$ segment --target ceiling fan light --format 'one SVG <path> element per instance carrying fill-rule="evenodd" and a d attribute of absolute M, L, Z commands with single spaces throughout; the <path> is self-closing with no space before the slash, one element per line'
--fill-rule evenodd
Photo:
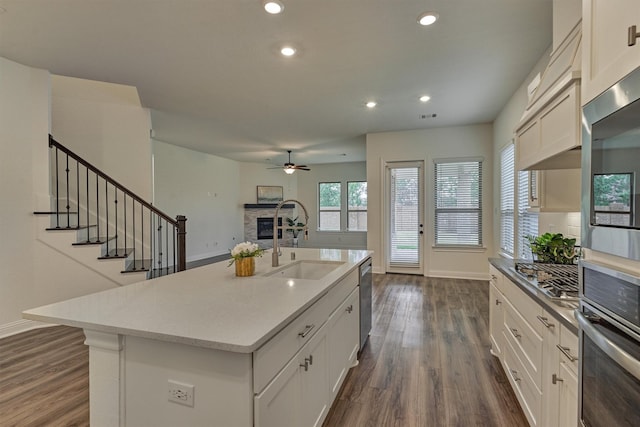
<path fill-rule="evenodd" d="M 293 174 L 295 172 L 295 168 L 288 166 L 283 168 L 284 172 L 289 175 Z"/>
<path fill-rule="evenodd" d="M 418 17 L 417 21 L 420 25 L 427 26 L 432 24 L 435 23 L 439 16 L 437 13 L 433 12 L 424 12 Z"/>
<path fill-rule="evenodd" d="M 270 14 L 278 14 L 282 12 L 284 8 L 284 6 L 280 1 L 274 0 L 266 0 L 263 2 L 263 6 L 266 12 Z"/>

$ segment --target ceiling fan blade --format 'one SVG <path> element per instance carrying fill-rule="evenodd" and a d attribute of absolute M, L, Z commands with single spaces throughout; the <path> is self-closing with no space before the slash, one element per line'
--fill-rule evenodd
<path fill-rule="evenodd" d="M 308 167 L 296 166 L 295 169 L 298 170 L 310 171 L 310 169 Z"/>
<path fill-rule="evenodd" d="M 305 165 L 295 165 L 295 167 L 300 168 L 306 168 L 309 166 Z"/>

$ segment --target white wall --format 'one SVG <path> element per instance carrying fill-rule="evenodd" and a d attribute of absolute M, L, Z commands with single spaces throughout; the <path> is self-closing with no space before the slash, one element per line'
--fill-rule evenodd
<path fill-rule="evenodd" d="M 393 161 L 424 160 L 425 164 L 425 214 L 426 218 L 425 231 L 425 252 L 424 256 L 425 276 L 487 279 L 487 255 L 493 252 L 493 240 L 491 235 L 493 190 L 491 172 L 494 166 L 492 147 L 493 128 L 490 124 L 477 125 L 370 134 L 367 135 L 367 170 L 368 192 L 368 241 L 367 248 L 374 251 L 373 264 L 375 272 L 384 272 L 382 224 L 384 172 L 383 163 Z M 433 160 L 441 158 L 475 158 L 480 157 L 484 158 L 483 171 L 483 241 L 485 250 L 445 250 L 433 248 L 434 237 L 433 226 L 434 213 L 433 204 L 434 171 Z"/>
<path fill-rule="evenodd" d="M 241 191 L 241 180 L 240 163 L 230 160 L 153 140 L 154 186 L 154 205 L 171 216 L 183 215 L 187 217 L 186 228 L 187 262 L 227 253 L 237 243 L 242 241 L 244 234 L 243 218 L 244 212 L 238 197 Z"/>
<path fill-rule="evenodd" d="M 151 151 L 150 134 L 151 124 L 149 110 L 142 107 L 135 87 L 53 75 L 52 80 L 52 98 L 51 102 L 52 134 L 57 141 L 82 157 L 145 200 L 151 200 Z"/>
<path fill-rule="evenodd" d="M 351 162 L 350 163 L 316 164 L 310 167 L 310 172 L 298 171 L 294 174 L 298 177 L 298 199 L 306 206 L 309 216 L 309 239 L 305 242 L 301 237 L 298 244 L 302 247 L 353 249 L 363 249 L 367 247 L 367 232 L 341 231 L 318 231 L 318 183 L 323 182 L 341 182 L 344 193 L 348 181 L 367 181 L 366 162 Z M 297 213 L 303 221 L 304 215 L 300 209 Z"/>
<path fill-rule="evenodd" d="M 113 287 L 113 283 L 37 240 L 37 221 L 33 211 L 49 211 L 49 163 L 48 134 L 50 130 L 50 76 L 47 71 L 27 67 L 0 57 L 0 148 L 0 195 L 3 201 L 0 205 L 0 226 L 3 232 L 0 248 L 0 336 L 11 334 L 30 327 L 31 323 L 21 319 L 21 312 L 26 309 Z"/>
<path fill-rule="evenodd" d="M 298 191 L 298 172 L 290 175 L 284 173 L 281 168 L 273 169 L 268 169 L 273 166 L 259 163 L 255 163 L 239 162 L 240 172 L 239 191 L 238 196 L 240 205 L 257 203 L 257 186 L 283 186 L 283 199 L 296 198 Z"/>

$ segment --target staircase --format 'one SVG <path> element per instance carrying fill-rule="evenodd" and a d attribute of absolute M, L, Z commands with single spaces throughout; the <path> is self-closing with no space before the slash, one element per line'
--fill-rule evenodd
<path fill-rule="evenodd" d="M 174 219 L 156 208 L 56 141 L 49 135 L 52 197 L 51 211 L 33 213 L 38 216 L 38 239 L 50 246 L 119 284 L 124 284 L 174 273 L 186 269 L 186 217 L 179 215 Z"/>

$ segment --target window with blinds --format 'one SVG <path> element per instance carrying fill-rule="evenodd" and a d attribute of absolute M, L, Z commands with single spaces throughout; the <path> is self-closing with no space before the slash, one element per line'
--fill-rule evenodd
<path fill-rule="evenodd" d="M 521 170 L 518 174 L 518 230 L 516 240 L 518 258 L 527 259 L 532 259 L 531 251 L 526 236 L 538 236 L 538 213 L 528 211 L 529 203 L 530 179 L 536 174 Z M 530 187 L 534 187 L 538 183 L 532 182 Z"/>
<path fill-rule="evenodd" d="M 515 168 L 514 145 L 511 143 L 501 151 L 500 162 L 500 251 L 506 255 L 515 256 L 514 245 L 515 232 L 514 228 L 515 206 Z"/>
<path fill-rule="evenodd" d="M 462 161 L 460 162 L 435 162 L 435 246 L 482 246 L 482 161 Z"/>
<path fill-rule="evenodd" d="M 341 228 L 341 202 L 342 198 L 341 193 L 341 182 L 327 182 L 325 183 L 319 183 L 319 200 L 318 225 L 318 229 L 322 231 L 339 231 Z"/>

